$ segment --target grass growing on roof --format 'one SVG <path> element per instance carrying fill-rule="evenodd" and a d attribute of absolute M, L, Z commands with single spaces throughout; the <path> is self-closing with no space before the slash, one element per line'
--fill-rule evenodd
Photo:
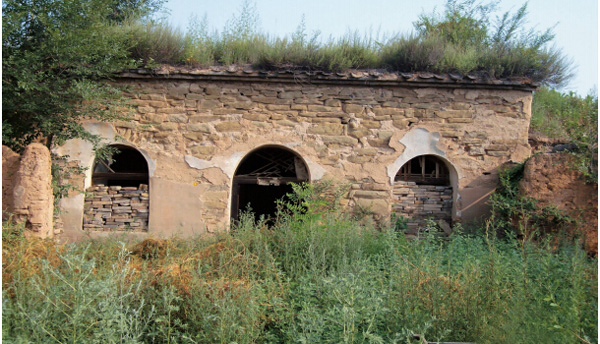
<path fill-rule="evenodd" d="M 449 0 L 443 13 L 423 14 L 414 24 L 416 32 L 411 34 L 398 33 L 387 37 L 350 31 L 340 38 L 321 39 L 318 30 L 309 34 L 303 18 L 295 32 L 285 37 L 274 37 L 259 30 L 259 16 L 251 1 L 244 2 L 238 14 L 229 20 L 222 31 L 210 31 L 207 17 L 202 18 L 192 17 L 187 31 L 183 34 L 160 22 L 148 22 L 144 30 L 138 23 L 131 26 L 132 48 L 135 57 L 146 62 L 157 62 L 177 65 L 200 66 L 239 64 L 250 64 L 263 69 L 295 68 L 304 70 L 339 71 L 350 69 L 384 69 L 390 71 L 413 72 L 422 71 L 446 73 L 480 73 L 499 78 L 524 77 L 549 85 L 560 85 L 571 76 L 569 62 L 561 51 L 550 46 L 554 36 L 550 29 L 542 32 L 526 29 L 527 4 L 512 13 L 506 12 L 495 21 L 490 20 L 496 9 L 494 3 L 477 3 L 471 0 L 459 1 Z"/>

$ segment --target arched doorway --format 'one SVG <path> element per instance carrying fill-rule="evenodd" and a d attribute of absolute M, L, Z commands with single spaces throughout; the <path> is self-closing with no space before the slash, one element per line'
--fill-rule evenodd
<path fill-rule="evenodd" d="M 407 218 L 408 232 L 416 232 L 419 228 L 424 227 L 428 219 L 432 219 L 442 226 L 449 228 L 452 221 L 453 193 L 450 170 L 446 162 L 434 155 L 422 155 L 413 158 L 404 164 L 397 173 L 395 177 L 393 190 L 394 200 L 394 212 Z"/>
<path fill-rule="evenodd" d="M 93 231 L 147 231 L 149 216 L 149 196 L 150 198 L 148 163 L 142 154 L 134 148 L 124 145 L 112 145 L 117 151 L 108 159 L 95 159 L 92 174 L 92 186 L 87 189 L 84 206 L 83 229 Z"/>
<path fill-rule="evenodd" d="M 240 212 L 250 208 L 256 217 L 263 215 L 267 218 L 272 217 L 276 214 L 276 201 L 293 191 L 289 183 L 297 183 L 309 181 L 308 169 L 302 158 L 290 150 L 276 146 L 266 146 L 255 150 L 245 156 L 239 165 L 234 175 L 232 189 L 231 218 L 233 222 L 238 221 Z"/>

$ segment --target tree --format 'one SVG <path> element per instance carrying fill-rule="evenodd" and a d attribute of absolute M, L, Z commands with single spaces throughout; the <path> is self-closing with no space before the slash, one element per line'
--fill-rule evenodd
<path fill-rule="evenodd" d="M 134 66 L 136 62 L 129 55 L 130 40 L 122 25 L 128 20 L 149 15 L 161 7 L 164 0 L 5 0 L 2 5 L 3 15 L 2 30 L 2 88 L 3 104 L 2 113 L 3 119 L 2 142 L 17 151 L 21 151 L 27 144 L 43 138 L 48 145 L 74 138 L 95 140 L 94 136 L 86 132 L 81 125 L 81 120 L 87 118 L 110 120 L 118 117 L 122 110 L 121 90 L 107 83 L 115 71 Z"/>

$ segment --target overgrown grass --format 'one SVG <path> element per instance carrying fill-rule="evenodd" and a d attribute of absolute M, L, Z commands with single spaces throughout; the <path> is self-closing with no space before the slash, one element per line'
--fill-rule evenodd
<path fill-rule="evenodd" d="M 550 85 L 559 85 L 570 77 L 570 65 L 561 51 L 548 46 L 554 36 L 550 30 L 541 33 L 525 29 L 526 4 L 513 14 L 507 12 L 495 22 L 490 21 L 494 8 L 493 3 L 482 5 L 471 0 L 457 1 L 449 0 L 444 14 L 422 15 L 414 25 L 417 32 L 413 34 L 397 33 L 388 37 L 350 32 L 340 38 L 320 39 L 318 31 L 309 34 L 303 19 L 295 32 L 285 37 L 274 37 L 264 33 L 259 28 L 259 16 L 251 2 L 245 0 L 239 13 L 230 20 L 221 31 L 210 31 L 207 18 L 200 19 L 192 17 L 187 32 L 183 34 L 163 23 L 134 24 L 130 26 L 133 44 L 132 51 L 135 57 L 146 62 L 151 61 L 176 65 L 203 66 L 239 64 L 250 64 L 263 69 L 290 69 L 317 70 L 334 72 L 350 69 L 384 69 L 390 71 L 413 72 L 437 72 L 480 73 L 499 78 L 524 77 Z"/>
<path fill-rule="evenodd" d="M 573 153 L 577 159 L 575 168 L 584 174 L 589 182 L 597 183 L 598 179 L 598 95 L 591 93 L 584 98 L 572 93 L 567 94 L 546 88 L 541 88 L 535 91 L 532 106 L 531 130 L 545 135 L 551 138 L 558 138 L 569 142 L 574 145 Z"/>
<path fill-rule="evenodd" d="M 298 342 L 331 343 L 407 343 L 412 333 L 421 333 L 430 340 L 475 341 L 479 343 L 597 343 L 597 260 L 589 258 L 576 244 L 564 240 L 559 246 L 512 239 L 498 239 L 484 228 L 477 234 L 457 234 L 444 241 L 432 234 L 419 241 L 409 241 L 392 230 L 374 227 L 352 219 L 334 203 L 335 197 L 320 197 L 321 189 L 307 186 L 296 188 L 296 197 L 281 205 L 282 211 L 271 227 L 246 215 L 232 232 L 192 239 L 148 240 L 141 243 L 129 243 L 117 238 L 59 247 L 48 241 L 24 240 L 18 229 L 6 222 L 3 226 L 3 341 L 10 342 L 104 343 L 108 342 L 207 343 L 285 343 Z"/>

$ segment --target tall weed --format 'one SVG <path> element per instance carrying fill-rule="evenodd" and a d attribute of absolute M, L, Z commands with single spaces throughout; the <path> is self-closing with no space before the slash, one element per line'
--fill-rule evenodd
<path fill-rule="evenodd" d="M 494 236 L 494 223 L 474 234 L 458 233 L 445 240 L 428 234 L 419 240 L 408 241 L 392 228 L 376 228 L 352 219 L 335 202 L 345 189 L 333 190 L 324 185 L 294 185 L 294 194 L 281 204 L 278 218 L 270 225 L 252 215 L 242 216 L 235 230 L 208 237 L 162 240 L 148 239 L 140 243 L 127 243 L 118 238 L 70 246 L 59 246 L 32 256 L 29 241 L 21 238 L 2 250 L 13 259 L 2 267 L 10 267 L 11 277 L 3 282 L 3 340 L 7 342 L 80 342 L 243 343 L 333 342 L 338 343 L 407 343 L 415 332 L 430 340 L 469 341 L 480 343 L 597 343 L 597 260 L 589 258 L 573 241 L 526 241 L 516 236 L 501 238 Z"/>

